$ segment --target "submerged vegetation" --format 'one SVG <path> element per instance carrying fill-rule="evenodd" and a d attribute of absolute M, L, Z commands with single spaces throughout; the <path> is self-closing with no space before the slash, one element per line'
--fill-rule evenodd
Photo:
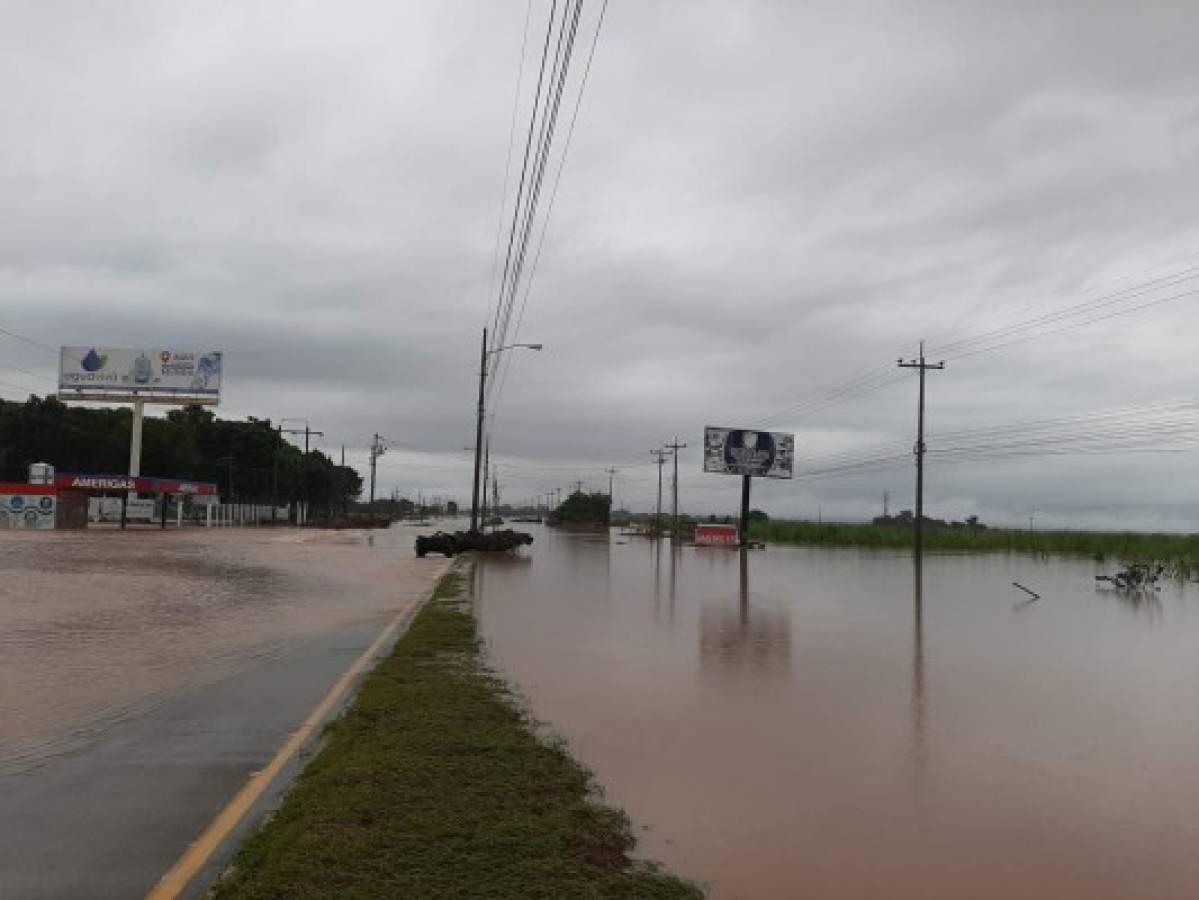
<path fill-rule="evenodd" d="M 327 743 L 295 784 L 270 822 L 248 840 L 214 891 L 215 898 L 411 897 L 420 898 L 701 898 L 699 888 L 630 860 L 634 839 L 626 815 L 597 801 L 590 778 L 561 745 L 541 740 L 503 682 L 483 664 L 474 616 L 459 600 L 461 577 L 449 574 L 390 655 L 365 682 L 351 709 L 330 728 Z"/>
<path fill-rule="evenodd" d="M 1121 532 L 1037 531 L 1011 529 L 925 528 L 925 546 L 930 551 L 1019 552 L 1046 554 L 1085 555 L 1099 560 L 1158 561 L 1189 569 L 1199 568 L 1199 535 Z M 845 524 L 774 520 L 751 523 L 750 537 L 761 540 L 819 546 L 911 549 L 914 536 L 910 527 L 869 524 Z"/>

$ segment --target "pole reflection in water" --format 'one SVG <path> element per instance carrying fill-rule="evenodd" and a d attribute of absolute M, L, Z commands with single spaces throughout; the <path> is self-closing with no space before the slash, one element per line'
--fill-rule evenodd
<path fill-rule="evenodd" d="M 677 582 L 677 548 L 672 540 L 670 547 L 669 590 L 669 600 L 668 609 L 670 622 L 673 624 L 675 613 Z"/>
<path fill-rule="evenodd" d="M 756 681 L 764 678 L 785 677 L 789 667 L 791 651 L 791 621 L 789 609 L 764 602 L 754 607 L 749 585 L 750 553 L 742 548 L 736 555 L 737 577 L 736 606 L 725 600 L 702 609 L 700 615 L 701 641 L 701 667 L 713 667 L 726 675 L 730 672 L 743 672 Z M 711 553 L 720 555 L 724 568 L 733 566 L 733 555 L 724 549 L 712 549 Z"/>
<path fill-rule="evenodd" d="M 911 705 L 913 736 L 913 757 L 915 764 L 915 775 L 918 788 L 923 783 L 927 762 L 928 749 L 927 736 L 927 705 L 925 679 L 923 571 L 923 561 L 918 555 L 914 561 L 913 622 L 913 641 Z"/>
<path fill-rule="evenodd" d="M 739 606 L 741 614 L 741 624 L 744 626 L 748 625 L 749 610 L 748 577 L 748 551 L 742 547 L 739 551 Z"/>

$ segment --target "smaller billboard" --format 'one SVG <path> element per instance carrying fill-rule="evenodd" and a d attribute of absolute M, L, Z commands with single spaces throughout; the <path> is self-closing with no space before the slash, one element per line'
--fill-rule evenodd
<path fill-rule="evenodd" d="M 51 529 L 55 528 L 56 497 L 52 489 L 5 485 L 0 487 L 0 529 Z"/>
<path fill-rule="evenodd" d="M 794 434 L 716 427 L 706 427 L 705 431 L 703 471 L 712 473 L 788 479 L 793 478 L 794 446 Z"/>
<path fill-rule="evenodd" d="M 130 349 L 63 346 L 60 353 L 59 391 L 67 399 L 139 399 L 163 402 L 218 402 L 221 387 L 222 355 L 220 351 L 194 351 L 163 349 Z"/>

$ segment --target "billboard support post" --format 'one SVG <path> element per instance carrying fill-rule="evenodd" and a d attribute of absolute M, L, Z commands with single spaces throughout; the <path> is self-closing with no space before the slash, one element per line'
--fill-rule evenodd
<path fill-rule="evenodd" d="M 748 529 L 750 505 L 751 482 L 752 476 L 748 474 L 742 475 L 741 504 L 739 524 L 739 542 L 744 547 L 748 542 Z"/>
<path fill-rule="evenodd" d="M 129 475 L 135 478 L 140 475 L 140 463 L 144 417 L 144 400 L 138 399 L 134 401 L 132 418 L 129 467 Z"/>

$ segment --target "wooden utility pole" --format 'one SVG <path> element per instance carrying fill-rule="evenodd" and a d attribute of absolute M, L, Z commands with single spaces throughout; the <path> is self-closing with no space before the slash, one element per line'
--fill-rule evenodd
<path fill-rule="evenodd" d="M 341 444 L 341 461 L 340 459 L 341 472 L 339 472 L 339 488 L 342 494 L 342 513 L 343 517 L 348 517 L 348 484 L 345 478 L 345 445 Z"/>
<path fill-rule="evenodd" d="M 662 497 L 662 471 L 667 451 L 664 449 L 650 450 L 651 455 L 655 456 L 657 460 L 658 470 L 658 479 L 657 502 L 655 521 L 655 537 L 660 537 L 661 531 Z"/>
<path fill-rule="evenodd" d="M 924 440 L 925 398 L 925 373 L 929 370 L 943 370 L 945 366 L 944 361 L 934 364 L 926 362 L 924 354 L 924 342 L 920 341 L 920 358 L 911 361 L 898 360 L 898 367 L 918 369 L 919 373 L 918 424 L 915 452 L 917 467 L 914 545 L 914 556 L 917 562 L 922 561 L 923 549 L 923 467 L 926 448 Z"/>
<path fill-rule="evenodd" d="M 487 373 L 487 329 L 485 327 L 482 333 L 477 409 L 476 438 L 474 449 L 474 467 L 472 487 L 471 532 L 477 531 L 479 526 L 480 472 L 483 437 L 483 426 L 485 411 L 485 388 Z M 485 502 L 485 487 L 484 489 L 484 504 Z"/>
<path fill-rule="evenodd" d="M 489 436 L 483 441 L 483 466 L 481 486 L 481 495 L 479 515 L 479 529 L 484 532 L 486 528 L 486 521 L 488 517 L 488 480 L 490 476 L 489 451 Z"/>
<path fill-rule="evenodd" d="M 676 546 L 679 541 L 678 498 L 678 451 L 688 446 L 684 443 L 679 443 L 676 435 L 673 443 L 666 445 L 665 449 L 670 450 L 673 457 L 673 480 L 672 485 L 673 493 L 672 516 L 672 541 Z"/>
<path fill-rule="evenodd" d="M 370 484 L 369 507 L 372 516 L 373 518 L 375 497 L 377 459 L 386 452 L 386 447 L 380 435 L 376 432 L 373 437 L 373 441 L 370 450 Z"/>

